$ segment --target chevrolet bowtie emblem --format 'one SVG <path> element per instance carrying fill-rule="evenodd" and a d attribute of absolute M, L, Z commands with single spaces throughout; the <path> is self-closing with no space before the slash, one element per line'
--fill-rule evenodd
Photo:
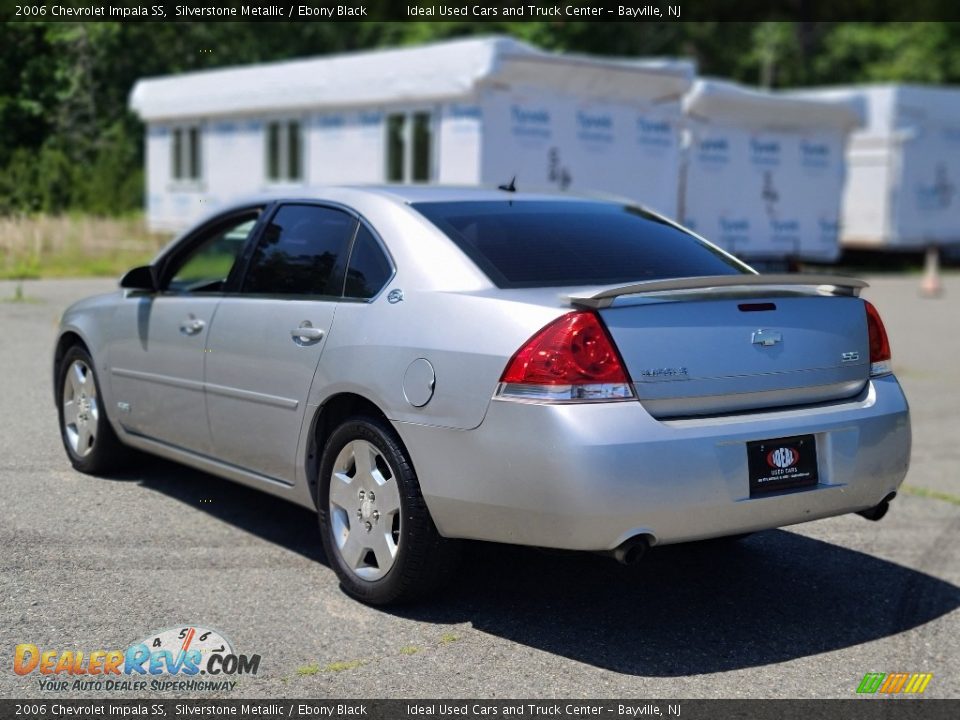
<path fill-rule="evenodd" d="M 751 341 L 753 344 L 760 345 L 765 347 L 774 345 L 778 343 L 782 342 L 782 334 L 778 331 L 764 329 L 760 329 L 752 333 L 752 337 Z"/>

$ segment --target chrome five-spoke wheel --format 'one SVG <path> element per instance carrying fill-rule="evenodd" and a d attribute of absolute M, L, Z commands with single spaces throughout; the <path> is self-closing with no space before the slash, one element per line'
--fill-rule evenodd
<path fill-rule="evenodd" d="M 344 446 L 335 459 L 330 480 L 329 507 L 333 537 L 338 551 L 345 565 L 363 580 L 376 580 L 384 576 L 393 566 L 400 546 L 401 528 L 400 496 L 395 474 L 383 454 L 371 443 L 362 439 L 355 439 Z"/>
<path fill-rule="evenodd" d="M 427 509 L 411 460 L 397 433 L 384 417 L 356 416 L 343 421 L 325 438 L 318 483 L 318 514 L 325 553 L 345 590 L 353 596 L 371 604 L 382 605 L 415 599 L 440 586 L 451 574 L 458 558 L 458 544 L 440 536 Z"/>
<path fill-rule="evenodd" d="M 128 453 L 115 434 L 108 419 L 102 391 L 95 370 L 95 364 L 86 348 L 78 344 L 67 348 L 58 362 L 55 386 L 59 390 L 55 396 L 58 408 L 61 436 L 68 458 L 75 469 L 88 474 L 100 474 L 118 469 L 127 461 Z"/>
<path fill-rule="evenodd" d="M 83 360 L 77 359 L 71 363 L 64 377 L 62 392 L 62 401 L 64 432 L 72 450 L 80 458 L 87 457 L 93 450 L 96 439 L 99 416 L 99 407 L 96 386 L 91 369 Z"/>

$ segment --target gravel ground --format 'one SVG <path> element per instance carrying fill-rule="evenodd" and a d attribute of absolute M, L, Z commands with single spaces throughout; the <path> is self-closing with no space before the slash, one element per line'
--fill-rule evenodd
<path fill-rule="evenodd" d="M 263 656 L 259 675 L 240 678 L 230 697 L 804 697 L 850 697 L 865 672 L 933 672 L 926 696 L 960 698 L 960 364 L 960 276 L 949 276 L 943 299 L 919 299 L 917 277 L 878 277 L 865 295 L 878 306 L 890 332 L 896 368 L 912 404 L 915 454 L 905 490 L 879 524 L 850 515 L 760 534 L 732 547 L 701 545 L 660 548 L 638 568 L 622 568 L 605 558 L 478 544 L 469 546 L 463 570 L 448 592 L 427 605 L 395 611 L 369 609 L 344 596 L 323 556 L 313 514 L 282 501 L 170 463 L 148 460 L 122 478 L 100 479 L 77 474 L 69 466 L 58 438 L 49 367 L 57 319 L 70 301 L 114 286 L 103 279 L 25 282 L 26 302 L 0 302 L 0 452 L 0 546 L 0 697 L 40 697 L 36 673 L 22 678 L 11 672 L 14 645 L 27 642 L 62 651 L 122 648 L 154 631 L 193 622 L 224 631 L 239 652 Z M 13 283 L 0 281 L 0 299 L 13 296 Z"/>

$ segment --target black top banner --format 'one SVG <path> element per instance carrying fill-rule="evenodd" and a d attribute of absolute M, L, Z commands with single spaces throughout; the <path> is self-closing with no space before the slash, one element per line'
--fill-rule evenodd
<path fill-rule="evenodd" d="M 578 699 L 536 700 L 427 699 L 403 700 L 325 700 L 307 699 L 185 700 L 62 700 L 48 698 L 27 700 L 0 700 L 0 718 L 20 718 L 24 720 L 44 720 L 67 717 L 98 718 L 140 717 L 159 718 L 225 717 L 237 720 L 306 720 L 323 719 L 408 720 L 469 719 L 498 720 L 502 718 L 608 718 L 615 720 L 954 720 L 960 710 L 960 700 L 641 700 Z"/>
<path fill-rule="evenodd" d="M 634 23 L 739 21 L 790 21 L 813 22 L 853 21 L 873 22 L 890 21 L 960 21 L 960 3 L 950 0 L 783 0 L 777 2 L 758 0 L 670 0 L 666 2 L 612 2 L 608 0 L 568 0 L 564 2 L 543 2 L 539 0 L 504 0 L 489 2 L 454 0 L 443 2 L 408 0 L 331 1 L 327 0 L 264 0 L 260 2 L 235 2 L 231 0 L 192 0 L 125 2 L 102 0 L 84 0 L 36 1 L 0 0 L 0 19 L 10 22 L 234 22 L 243 21 L 290 22 L 388 22 L 421 21 L 488 23 L 549 21 L 559 23 L 583 22 Z"/>

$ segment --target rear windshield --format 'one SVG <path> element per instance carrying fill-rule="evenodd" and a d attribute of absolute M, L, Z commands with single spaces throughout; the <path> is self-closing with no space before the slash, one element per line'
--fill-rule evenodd
<path fill-rule="evenodd" d="M 499 201 L 423 202 L 411 205 L 438 227 L 501 288 L 623 284 L 648 280 L 745 273 L 747 269 L 691 235 L 636 207 L 589 201 Z"/>

